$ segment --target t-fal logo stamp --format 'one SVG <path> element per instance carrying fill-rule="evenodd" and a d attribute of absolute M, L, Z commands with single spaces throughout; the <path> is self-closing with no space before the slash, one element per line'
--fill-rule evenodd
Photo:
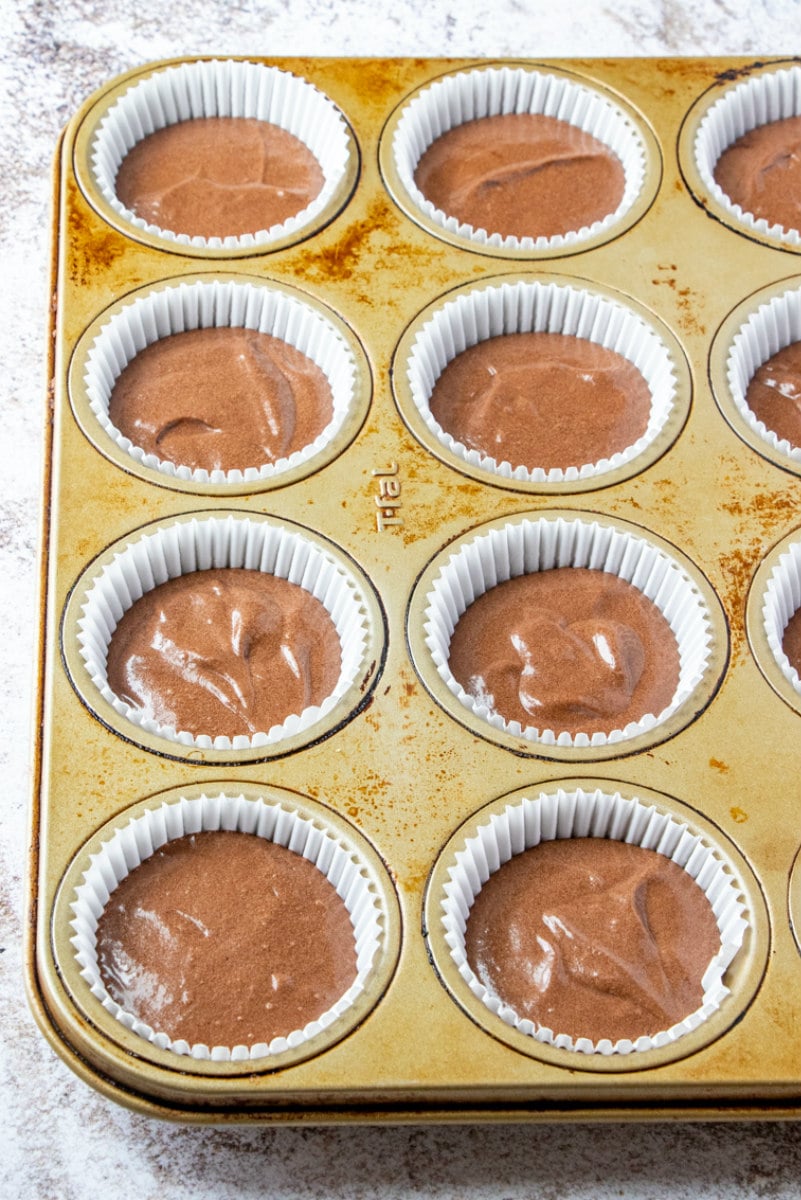
<path fill-rule="evenodd" d="M 376 508 L 376 527 L 379 532 L 383 532 L 394 527 L 403 527 L 403 519 L 401 515 L 401 482 L 398 476 L 398 464 L 393 461 L 385 468 L 372 470 L 371 474 L 378 484 L 378 492 L 374 496 Z"/>

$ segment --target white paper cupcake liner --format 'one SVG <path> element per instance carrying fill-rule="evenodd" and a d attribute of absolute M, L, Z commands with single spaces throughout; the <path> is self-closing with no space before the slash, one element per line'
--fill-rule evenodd
<path fill-rule="evenodd" d="M 278 804 L 222 793 L 186 798 L 148 810 L 118 829 L 91 859 L 70 906 L 73 915 L 71 941 L 82 978 L 103 1007 L 121 1024 L 159 1049 L 204 1060 L 221 1062 L 263 1059 L 306 1044 L 344 1017 L 366 988 L 385 937 L 382 904 L 366 869 L 355 852 L 313 821 Z M 127 875 L 169 841 L 206 830 L 238 831 L 267 839 L 303 856 L 317 867 L 335 889 L 348 910 L 352 924 L 357 958 L 357 973 L 353 983 L 332 1007 L 301 1029 L 253 1046 L 210 1046 L 172 1039 L 163 1031 L 155 1030 L 119 1005 L 109 994 L 100 976 L 96 940 L 98 921 L 115 889 Z"/>
<path fill-rule="evenodd" d="M 637 459 L 663 431 L 676 403 L 677 380 L 675 363 L 668 348 L 655 329 L 632 310 L 610 298 L 569 285 L 538 281 L 510 281 L 461 293 L 435 311 L 417 335 L 406 365 L 407 378 L 414 404 L 430 433 L 455 457 L 502 479 L 548 484 L 599 478 Z M 492 337 L 523 332 L 556 333 L 576 336 L 618 353 L 640 370 L 651 392 L 651 408 L 647 429 L 641 437 L 624 449 L 598 461 L 550 469 L 509 463 L 465 446 L 440 425 L 429 408 L 433 388 L 448 363 L 469 348 Z"/>
<path fill-rule="evenodd" d="M 439 79 L 417 95 L 407 105 L 395 131 L 392 152 L 399 179 L 415 207 L 443 230 L 481 246 L 527 251 L 573 247 L 614 227 L 638 199 L 645 179 L 646 149 L 639 133 L 626 114 L 601 93 L 563 76 L 513 67 L 496 67 L 462 72 Z M 587 227 L 550 237 L 518 238 L 476 228 L 443 212 L 424 196 L 414 181 L 414 173 L 423 154 L 438 137 L 456 126 L 478 118 L 514 113 L 537 113 L 563 120 L 604 142 L 620 160 L 625 173 L 624 194 L 616 211 Z"/>
<path fill-rule="evenodd" d="M 746 424 L 762 441 L 797 466 L 801 465 L 801 446 L 795 446 L 785 438 L 780 437 L 760 420 L 747 403 L 746 396 L 748 387 L 757 370 L 768 360 L 787 346 L 801 340 L 801 287 L 796 287 L 761 304 L 747 319 L 733 338 L 726 364 L 726 376 L 732 401 L 739 415 Z"/>
<path fill-rule="evenodd" d="M 754 75 L 742 83 L 727 90 L 708 110 L 700 123 L 696 134 L 694 148 L 695 165 L 704 184 L 717 204 L 745 228 L 793 247 L 801 246 L 801 231 L 769 223 L 765 218 L 757 218 L 732 201 L 714 179 L 714 169 L 723 152 L 738 139 L 757 127 L 783 119 L 801 115 L 801 67 L 795 66 Z"/>
<path fill-rule="evenodd" d="M 442 925 L 453 963 L 472 994 L 507 1025 L 541 1043 L 582 1054 L 625 1055 L 669 1045 L 704 1023 L 720 1006 L 730 993 L 725 981 L 725 973 L 742 946 L 749 923 L 740 887 L 716 852 L 684 824 L 635 798 L 625 798 L 616 792 L 557 790 L 527 797 L 490 817 L 453 857 L 440 907 Z M 665 855 L 688 873 L 708 898 L 720 932 L 721 947 L 710 963 L 702 979 L 704 994 L 701 1007 L 670 1028 L 650 1036 L 617 1041 L 576 1038 L 520 1017 L 507 1003 L 485 987 L 468 963 L 465 948 L 465 933 L 469 914 L 476 897 L 488 878 L 512 857 L 544 841 L 577 837 L 607 838 L 638 845 Z"/>
<path fill-rule="evenodd" d="M 801 535 L 795 540 L 791 541 L 774 566 L 765 586 L 762 603 L 762 619 L 768 644 L 782 675 L 801 698 L 801 679 L 782 648 L 782 642 L 787 624 L 801 606 Z"/>
<path fill-rule="evenodd" d="M 132 85 L 109 110 L 97 129 L 90 151 L 91 167 L 97 187 L 110 208 L 129 224 L 178 245 L 217 249 L 231 249 L 265 246 L 302 231 L 330 204 L 345 176 L 351 152 L 345 120 L 334 104 L 313 85 L 276 67 L 233 60 L 194 61 L 165 68 Z M 182 121 L 210 117 L 254 118 L 277 125 L 303 141 L 320 164 L 324 179 L 320 193 L 302 211 L 273 227 L 238 236 L 206 238 L 161 228 L 138 217 L 118 200 L 114 186 L 121 162 L 135 144 L 160 129 Z"/>
<path fill-rule="evenodd" d="M 457 702 L 491 727 L 545 746 L 586 748 L 622 744 L 667 722 L 690 698 L 706 674 L 715 638 L 707 604 L 685 569 L 657 545 L 626 530 L 588 520 L 544 516 L 493 527 L 465 543 L 444 562 L 425 599 L 424 622 L 425 643 L 437 673 Z M 637 588 L 658 607 L 675 635 L 679 653 L 679 681 L 671 702 L 660 714 L 645 714 L 640 720 L 609 732 L 580 732 L 576 735 L 508 721 L 484 703 L 466 692 L 449 667 L 449 647 L 456 624 L 471 603 L 491 588 L 514 577 L 559 567 L 583 567 L 613 573 Z"/>
<path fill-rule="evenodd" d="M 213 279 L 205 281 L 184 282 L 145 294 L 118 310 L 100 329 L 87 356 L 84 383 L 90 407 L 104 433 L 134 461 L 169 478 L 189 480 L 200 485 L 257 483 L 283 475 L 314 459 L 337 436 L 353 407 L 358 372 L 352 351 L 340 333 L 319 311 L 281 290 L 246 282 Z M 331 388 L 334 410 L 329 424 L 309 445 L 271 463 L 243 464 L 243 468 L 229 471 L 197 469 L 147 453 L 119 431 L 109 418 L 109 400 L 118 377 L 139 352 L 164 337 L 197 329 L 236 326 L 272 335 L 303 353 L 322 370 Z"/>
<path fill-rule="evenodd" d="M 77 621 L 79 650 L 85 673 L 83 690 L 89 703 L 95 691 L 126 721 L 148 733 L 183 746 L 234 751 L 273 745 L 300 733 L 313 733 L 315 725 L 334 709 L 364 671 L 369 632 L 367 611 L 358 581 L 334 555 L 287 526 L 230 515 L 205 517 L 156 528 L 131 542 L 108 562 L 79 598 L 81 616 Z M 309 707 L 267 730 L 251 736 L 199 736 L 159 724 L 115 695 L 107 681 L 107 655 L 111 637 L 123 614 L 145 593 L 171 579 L 208 568 L 244 568 L 265 572 L 303 587 L 326 607 L 341 642 L 342 664 L 337 686 L 321 705 Z"/>

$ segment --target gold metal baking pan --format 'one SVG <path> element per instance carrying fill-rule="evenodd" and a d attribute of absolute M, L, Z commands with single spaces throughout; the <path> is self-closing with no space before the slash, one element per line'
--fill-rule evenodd
<path fill-rule="evenodd" d="M 695 136 L 709 104 L 754 74 L 801 69 L 798 59 L 615 59 L 501 64 L 470 60 L 297 58 L 257 62 L 311 83 L 341 114 L 348 162 L 328 204 L 305 228 L 263 244 L 211 249 L 165 241 L 110 209 L 93 176 L 94 135 L 117 99 L 142 80 L 181 63 L 152 64 L 111 82 L 75 113 L 58 148 L 54 179 L 51 412 L 45 453 L 38 678 L 28 883 L 27 987 L 34 1014 L 51 1045 L 92 1087 L 141 1112 L 187 1122 L 287 1122 L 638 1119 L 801 1115 L 801 1014 L 799 756 L 801 714 L 796 691 L 774 665 L 758 599 L 776 561 L 801 532 L 801 474 L 745 433 L 725 394 L 728 347 L 751 303 L 790 285 L 798 273 L 797 248 L 740 227 L 718 208 L 692 161 Z M 191 797 L 223 788 L 251 797 L 280 797 L 334 828 L 361 859 L 381 907 L 381 951 L 368 993 L 340 1030 L 311 1051 L 241 1064 L 196 1064 L 187 1056 L 150 1048 L 96 1004 L 71 958 L 71 895 L 90 852 L 133 815 L 181 794 Z M 536 797 L 568 788 L 621 794 L 674 819 L 715 848 L 740 891 L 748 932 L 727 976 L 730 993 L 710 1020 L 668 1049 L 589 1060 L 577 1052 L 525 1042 L 479 1011 L 447 956 L 437 900 L 457 840 L 518 796 Z M 80 583 L 148 529 L 187 521 L 199 513 L 288 526 L 343 557 L 363 594 L 371 650 L 349 696 L 315 737 L 292 739 L 279 752 L 241 756 L 199 746 L 184 754 L 128 730 L 82 687 L 76 647 Z M 709 668 L 690 704 L 658 734 L 592 755 L 521 740 L 453 709 L 450 693 L 426 664 L 425 591 L 442 562 L 485 529 L 547 518 L 548 514 L 636 532 L 681 562 L 711 611 Z M 278 288 L 328 315 L 351 350 L 358 375 L 357 402 L 329 453 L 267 486 L 206 487 L 142 469 L 97 431 L 82 389 L 87 349 L 110 312 L 153 289 L 214 276 Z M 675 364 L 678 406 L 650 454 L 585 486 L 522 486 L 458 461 L 431 439 L 410 398 L 405 364 L 421 322 L 449 296 L 523 277 L 583 286 L 620 301 L 663 334 Z M 636 132 L 644 159 L 639 193 L 620 224 L 558 252 L 516 254 L 444 233 L 413 207 L 393 160 L 393 137 L 408 103 L 433 81 L 502 65 L 568 80 L 603 96 Z"/>

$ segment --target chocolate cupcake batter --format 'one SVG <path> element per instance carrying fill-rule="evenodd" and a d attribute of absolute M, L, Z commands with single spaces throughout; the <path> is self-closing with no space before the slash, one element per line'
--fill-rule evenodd
<path fill-rule="evenodd" d="M 640 371 L 622 355 L 586 339 L 550 332 L 523 332 L 491 338 L 465 350 L 450 362 L 439 377 L 430 398 L 430 410 L 444 430 L 468 448 L 510 465 L 547 470 L 596 463 L 626 449 L 647 431 L 652 395 Z"/>
<path fill-rule="evenodd" d="M 453 675 L 469 695 L 510 722 L 558 733 L 609 733 L 649 714 L 658 715 L 671 702 L 679 681 L 679 658 L 677 640 L 663 614 L 642 592 L 618 576 L 598 570 L 566 567 L 523 575 L 493 587 L 473 602 L 459 619 L 450 642 L 449 663 Z"/>
<path fill-rule="evenodd" d="M 305 1027 L 339 1000 L 356 978 L 356 957 L 353 928 L 346 907 L 325 875 L 300 855 L 256 835 L 214 830 L 184 837 L 168 843 L 129 874 L 114 891 L 98 923 L 97 942 L 101 978 L 110 995 L 125 1010 L 172 1039 L 210 1046 L 251 1046 Z"/>
<path fill-rule="evenodd" d="M 780 439 L 786 439 L 793 447 L 801 447 L 801 342 L 794 342 L 780 350 L 758 368 L 749 384 L 746 394 L 746 402 L 757 418 Z"/>
<path fill-rule="evenodd" d="M 122 617 L 112 636 L 108 651 L 108 683 L 113 692 L 147 718 L 195 736 L 249 736 L 266 731 L 310 706 L 321 704 L 335 688 L 341 668 L 341 647 L 334 623 L 323 605 L 301 586 L 257 570 L 223 568 L 199 571 L 177 577 L 144 594 Z"/>
<path fill-rule="evenodd" d="M 324 179 L 319 163 L 302 141 L 277 125 L 253 118 L 203 117 L 166 126 L 135 144 L 121 163 L 114 187 L 118 198 L 135 215 L 165 231 L 207 238 L 235 237 L 270 229 L 303 211 L 321 191 Z"/>
<path fill-rule="evenodd" d="M 625 193 L 625 174 L 621 161 L 603 142 L 566 121 L 541 114 L 521 113 L 485 117 L 456 126 L 437 138 L 422 155 L 413 177 L 422 194 L 443 212 L 470 226 L 507 237 L 551 237 L 582 229 L 616 211 Z"/>
<path fill-rule="evenodd" d="M 655 851 L 617 841 L 592 838 L 570 838 L 542 843 L 506 862 L 482 887 L 471 910 L 466 929 L 467 960 L 485 987 L 519 1015 L 560 1034 L 599 1040 L 635 1039 L 669 1029 L 700 1007 L 703 998 L 702 977 L 720 946 L 720 936 L 711 906 L 699 886 L 682 868 Z"/>
<path fill-rule="evenodd" d="M 782 640 L 782 648 L 792 667 L 801 675 L 801 608 L 792 615 L 785 628 Z"/>
<path fill-rule="evenodd" d="M 162 459 L 197 470 L 244 470 L 282 459 L 310 444 L 326 428 L 333 414 L 333 399 L 325 374 L 310 358 L 289 344 L 269 334 L 238 327 L 209 327 L 174 334 L 152 343 L 135 356 L 118 377 L 109 400 L 109 419 L 136 446 Z"/>
<path fill-rule="evenodd" d="M 755 217 L 765 219 L 771 226 L 777 224 L 786 229 L 801 230 L 801 116 L 794 116 L 765 124 L 748 132 L 733 143 L 724 151 L 714 168 L 714 179 L 730 200 Z"/>

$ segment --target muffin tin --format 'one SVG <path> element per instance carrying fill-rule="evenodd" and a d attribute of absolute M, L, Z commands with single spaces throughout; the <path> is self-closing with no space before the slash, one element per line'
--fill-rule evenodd
<path fill-rule="evenodd" d="M 46 449 L 39 665 L 30 853 L 27 982 L 31 1005 L 48 1040 L 81 1077 L 108 1096 L 148 1114 L 201 1123 L 643 1118 L 689 1116 L 801 1115 L 801 889 L 801 824 L 796 811 L 801 685 L 779 648 L 782 626 L 801 602 L 801 473 L 797 455 L 748 421 L 737 388 L 770 334 L 741 332 L 751 322 L 787 331 L 801 295 L 798 241 L 738 219 L 713 193 L 695 147 L 709 144 L 710 111 L 740 86 L 796 104 L 801 60 L 637 59 L 564 61 L 256 59 L 158 63 L 130 72 L 90 98 L 66 129 L 56 158 L 51 343 L 52 415 Z M 92 966 L 95 911 L 121 874 L 183 828 L 256 828 L 269 837 L 330 848 L 367 924 L 358 993 L 306 1034 L 254 1055 L 176 1052 L 113 1010 Z M 701 1010 L 680 1029 L 643 1045 L 587 1048 L 540 1036 L 484 1003 L 459 956 L 460 901 L 510 854 L 543 838 L 595 834 L 656 846 L 704 882 L 724 936 L 724 950 Z M 331 584 L 342 639 L 354 648 L 339 687 L 319 711 L 256 739 L 191 738 L 133 721 L 103 684 L 104 641 L 135 594 L 187 569 L 232 563 L 280 573 L 314 590 Z M 448 630 L 466 602 L 496 581 L 549 565 L 603 561 L 655 598 L 683 644 L 682 683 L 666 712 L 608 737 L 565 737 L 499 722 L 461 696 L 447 669 Z M 146 459 L 107 421 L 108 375 L 166 329 L 271 321 L 341 381 L 336 425 L 312 450 L 273 469 L 206 475 Z M 501 328 L 547 328 L 556 315 L 593 340 L 648 351 L 645 373 L 659 401 L 644 443 L 610 461 L 558 472 L 522 471 L 475 456 L 443 435 L 427 410 L 427 389 L 445 357 Z M 266 112 L 283 123 L 294 102 L 270 108 L 263 92 L 306 100 L 327 130 L 334 162 L 323 202 L 305 219 L 257 237 L 209 243 L 134 222 L 111 195 L 114 155 L 169 114 Z M 617 216 L 576 236 L 523 245 L 457 228 L 414 197 L 408 161 L 425 128 L 508 107 L 518 97 L 541 112 L 568 112 L 624 144 L 631 193 Z"/>

